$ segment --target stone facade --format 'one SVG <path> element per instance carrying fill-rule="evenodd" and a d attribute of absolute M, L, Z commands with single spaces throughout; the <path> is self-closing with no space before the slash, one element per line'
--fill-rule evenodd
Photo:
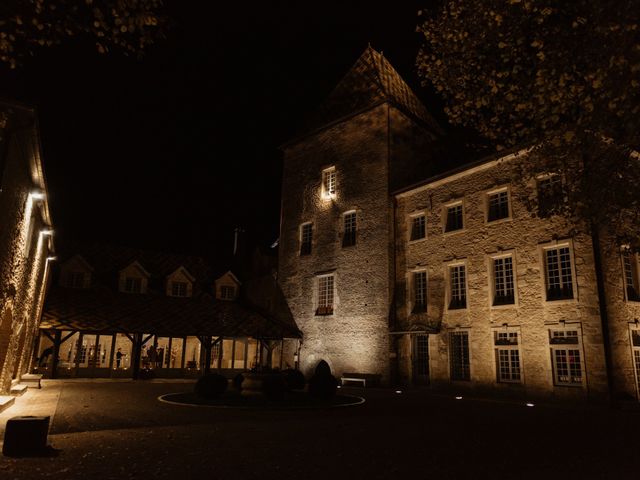
<path fill-rule="evenodd" d="M 48 275 L 48 258 L 53 248 L 51 236 L 41 232 L 52 227 L 47 203 L 46 188 L 41 161 L 41 154 L 35 114 L 32 109 L 8 103 L 0 103 L 0 133 L 1 161 L 0 224 L 2 228 L 0 232 L 0 394 L 9 393 L 12 380 L 29 371 L 32 348 L 37 331 Z"/>
<path fill-rule="evenodd" d="M 599 295 L 593 239 L 558 216 L 538 216 L 528 210 L 525 201 L 538 193 L 539 184 L 516 182 L 519 162 L 527 160 L 524 152 L 474 162 L 446 172 L 435 157 L 434 140 L 440 132 L 417 105 L 403 81 L 381 55 L 369 48 L 335 89 L 320 110 L 315 128 L 285 145 L 279 268 L 279 281 L 294 318 L 303 334 L 299 363 L 306 374 L 321 360 L 326 360 L 338 376 L 348 372 L 380 375 L 389 383 L 430 385 L 433 389 L 472 390 L 525 398 L 548 397 L 567 399 L 607 398 L 611 382 L 614 396 L 637 397 L 640 362 L 640 300 L 628 295 L 620 249 L 602 231 L 600 255 L 606 295 Z M 346 244 L 345 214 L 356 212 L 356 246 Z M 612 379 L 608 379 L 603 314 L 607 314 L 611 348 Z M 462 228 L 447 229 L 449 207 L 461 207 Z M 496 218 L 490 218 L 490 202 L 501 197 L 503 212 Z M 640 265 L 634 256 L 633 276 L 638 292 Z M 424 232 L 414 233 L 414 219 L 424 217 Z M 328 184 L 325 172 L 333 172 Z"/>

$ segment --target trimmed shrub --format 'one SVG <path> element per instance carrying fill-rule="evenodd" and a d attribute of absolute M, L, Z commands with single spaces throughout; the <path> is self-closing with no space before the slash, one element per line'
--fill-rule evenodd
<path fill-rule="evenodd" d="M 270 374 L 266 375 L 263 381 L 263 392 L 266 397 L 272 400 L 279 400 L 283 398 L 287 389 L 287 385 L 284 377 L 280 374 Z"/>
<path fill-rule="evenodd" d="M 239 391 L 242 389 L 242 384 L 245 378 L 241 373 L 239 373 L 233 378 L 232 382 L 235 389 Z"/>
<path fill-rule="evenodd" d="M 306 382 L 304 375 L 301 371 L 294 369 L 285 369 L 283 373 L 286 385 L 291 390 L 300 390 L 304 389 Z"/>
<path fill-rule="evenodd" d="M 337 379 L 333 375 L 324 373 L 325 374 L 316 374 L 309 380 L 309 394 L 314 398 L 327 400 L 332 398 L 335 396 L 338 383 Z"/>
<path fill-rule="evenodd" d="M 321 360 L 316 367 L 315 371 L 315 375 L 331 375 L 331 370 L 329 365 L 325 360 Z"/>
<path fill-rule="evenodd" d="M 227 390 L 228 382 L 224 376 L 217 374 L 209 374 L 200 378 L 195 385 L 194 392 L 199 396 L 206 399 L 210 399 L 217 398 Z"/>

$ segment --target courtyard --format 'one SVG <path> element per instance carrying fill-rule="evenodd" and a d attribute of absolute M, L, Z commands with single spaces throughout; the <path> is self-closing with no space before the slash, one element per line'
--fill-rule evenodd
<path fill-rule="evenodd" d="M 152 479 L 169 478 L 254 479 L 287 478 L 397 478 L 404 476 L 427 478 L 637 478 L 637 433 L 640 426 L 640 411 L 581 405 L 537 405 L 530 407 L 520 404 L 432 394 L 420 388 L 396 393 L 392 390 L 347 388 L 342 392 L 366 397 L 365 405 L 321 410 L 276 410 L 264 411 L 177 406 L 161 403 L 156 397 L 168 393 L 190 390 L 194 384 L 186 381 L 76 380 L 45 380 L 42 390 L 30 390 L 11 408 L 0 415 L 0 431 L 8 418 L 17 415 L 52 415 L 49 440 L 59 455 L 48 458 L 0 458 L 0 477 L 8 479 L 54 478 L 69 479 L 88 477 L 105 479 L 138 478 Z"/>

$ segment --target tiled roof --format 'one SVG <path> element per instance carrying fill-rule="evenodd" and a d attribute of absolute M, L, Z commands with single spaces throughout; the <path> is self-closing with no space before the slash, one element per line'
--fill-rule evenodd
<path fill-rule="evenodd" d="M 122 333 L 152 333 L 164 336 L 210 335 L 214 336 L 268 338 L 299 338 L 301 333 L 296 328 L 264 315 L 237 302 L 215 300 L 209 294 L 191 298 L 178 298 L 155 294 L 129 294 L 117 292 L 102 286 L 89 289 L 77 289 L 52 287 L 47 296 L 42 316 L 41 329 L 80 330 L 85 332 Z"/>
<path fill-rule="evenodd" d="M 421 102 L 399 74 L 381 53 L 368 46 L 354 65 L 333 90 L 317 112 L 306 125 L 306 132 L 318 128 L 384 101 L 390 101 L 406 113 L 412 116 L 437 132 L 440 128 Z"/>

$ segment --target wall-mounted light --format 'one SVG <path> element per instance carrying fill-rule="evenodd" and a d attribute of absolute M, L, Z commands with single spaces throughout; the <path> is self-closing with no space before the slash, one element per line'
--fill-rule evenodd
<path fill-rule="evenodd" d="M 53 230 L 51 229 L 45 229 L 40 231 L 40 235 L 47 236 L 52 236 L 53 234 Z"/>
<path fill-rule="evenodd" d="M 57 257 L 55 256 L 50 256 L 45 260 L 49 261 L 53 261 L 57 260 Z"/>
<path fill-rule="evenodd" d="M 29 195 L 31 199 L 35 201 L 44 200 L 45 198 L 46 197 L 44 192 L 39 190 L 33 190 Z"/>

